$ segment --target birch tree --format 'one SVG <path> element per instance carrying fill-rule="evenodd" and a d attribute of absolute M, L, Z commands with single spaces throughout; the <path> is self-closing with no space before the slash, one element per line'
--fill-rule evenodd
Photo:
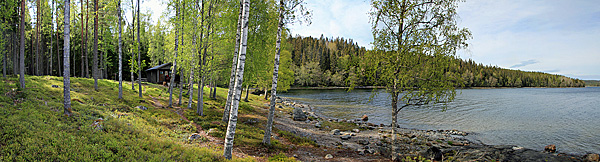
<path fill-rule="evenodd" d="M 122 24 L 121 5 L 121 0 L 118 0 L 117 8 L 118 20 L 118 62 L 118 70 L 119 88 L 119 94 L 118 99 L 123 99 L 122 79 Z"/>
<path fill-rule="evenodd" d="M 70 32 L 70 0 L 65 0 L 64 3 L 64 48 L 64 52 L 63 56 L 64 60 L 63 84 L 64 88 L 63 94 L 64 96 L 64 115 L 68 116 L 68 117 L 72 115 L 71 101 L 70 94 L 70 69 L 69 65 L 70 61 L 69 57 L 70 55 L 70 36 L 69 38 Z M 21 77 L 23 77 L 24 69 L 22 66 L 23 64 L 23 55 L 24 51 L 23 48 L 24 44 L 23 39 L 24 35 L 22 34 L 22 39 L 21 46 L 22 44 L 21 53 Z M 22 1 L 22 12 L 24 12 L 24 1 Z M 23 21 L 21 24 L 21 28 L 23 31 Z M 24 85 L 21 86 L 24 87 Z"/>
<path fill-rule="evenodd" d="M 207 51 L 208 43 L 207 43 L 210 36 L 210 29 L 212 24 L 212 20 L 210 20 L 212 16 L 211 14 L 212 8 L 212 2 L 209 3 L 208 17 L 209 21 L 207 27 L 207 32 L 206 39 L 203 43 L 203 53 L 200 65 L 200 80 L 198 86 L 199 88 L 198 93 L 198 98 L 197 111 L 198 115 L 203 116 L 203 91 L 205 83 L 206 73 L 204 70 L 204 67 L 206 64 Z M 204 8 L 204 3 L 203 3 L 201 8 Z M 204 17 L 203 20 L 204 22 Z"/>
<path fill-rule="evenodd" d="M 197 31 L 197 21 L 201 14 L 197 13 L 196 13 L 196 17 L 193 22 L 194 26 L 194 30 L 192 42 L 192 57 L 193 57 L 190 69 L 189 84 L 189 91 L 188 89 L 189 99 L 187 108 L 190 109 L 192 108 L 193 96 L 193 88 L 195 65 L 194 67 L 195 59 L 196 47 Z M 197 12 L 197 9 L 199 9 L 199 1 L 196 1 L 194 12 L 195 11 Z M 202 20 L 200 27 L 202 28 L 203 26 L 203 22 Z M 202 42 L 202 40 L 199 41 Z M 199 54 L 198 54 L 199 56 L 201 55 Z"/>
<path fill-rule="evenodd" d="M 176 75 L 177 63 L 177 59 L 178 41 L 178 24 L 177 20 L 179 17 L 179 0 L 177 0 L 175 8 L 176 8 L 175 25 L 175 45 L 174 50 L 175 56 L 173 60 L 172 72 L 171 75 Z M 173 97 L 172 93 L 173 89 L 173 85 L 175 76 L 171 76 L 169 88 L 169 107 L 172 107 L 173 103 L 172 99 Z"/>
<path fill-rule="evenodd" d="M 230 114 L 225 140 L 224 147 L 224 154 L 223 156 L 227 159 L 232 159 L 232 154 L 233 144 L 238 116 L 238 109 L 241 96 L 244 68 L 247 44 L 248 27 L 249 9 L 250 0 L 243 0 L 242 4 L 243 6 L 242 18 L 242 23 L 241 37 L 240 35 L 241 40 L 240 44 L 239 55 L 237 63 L 235 86 L 234 85 L 235 90 L 231 105 Z"/>
<path fill-rule="evenodd" d="M 270 105 L 267 124 L 265 128 L 265 132 L 262 143 L 270 145 L 271 134 L 274 114 L 276 102 L 275 103 L 276 97 L 277 85 L 279 68 L 281 48 L 281 38 L 282 30 L 286 23 L 292 23 L 295 19 L 295 15 L 298 11 L 300 13 L 299 15 L 303 17 L 305 21 L 310 23 L 310 12 L 306 10 L 303 5 L 303 0 L 290 0 L 286 1 L 282 0 L 279 0 L 279 14 L 277 35 L 276 42 L 276 52 L 274 62 L 274 67 L 272 83 Z M 287 15 L 288 19 L 285 19 Z"/>
<path fill-rule="evenodd" d="M 233 96 L 235 80 L 236 72 L 239 50 L 240 38 L 242 19 L 243 6 L 240 2 L 239 14 L 237 24 L 236 37 L 234 49 L 233 58 L 231 69 L 230 79 L 229 83 L 227 100 L 224 108 L 223 119 L 224 122 L 228 122 L 229 120 L 230 113 L 231 103 Z"/>
<path fill-rule="evenodd" d="M 455 88 L 458 84 L 457 77 L 444 73 L 449 69 L 450 60 L 456 57 L 456 50 L 467 47 L 466 41 L 472 36 L 467 28 L 459 28 L 456 23 L 457 15 L 456 10 L 459 0 L 442 0 L 438 1 L 422 0 L 371 0 L 372 10 L 370 14 L 374 39 L 374 47 L 376 51 L 366 62 L 371 63 L 379 74 L 378 78 L 386 86 L 387 92 L 391 94 L 392 118 L 392 159 L 397 161 L 396 146 L 396 138 L 397 118 L 400 110 L 409 106 L 449 102 L 453 100 L 456 94 Z"/>

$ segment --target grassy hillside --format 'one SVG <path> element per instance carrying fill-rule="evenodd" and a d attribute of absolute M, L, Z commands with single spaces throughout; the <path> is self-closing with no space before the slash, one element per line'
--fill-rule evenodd
<path fill-rule="evenodd" d="M 150 84 L 144 86 L 144 99 L 138 98 L 137 91 L 133 91 L 129 82 L 124 83 L 124 100 L 118 100 L 118 81 L 99 80 L 99 92 L 93 89 L 93 79 L 79 78 L 72 78 L 71 88 L 72 106 L 75 113 L 73 117 L 63 117 L 63 86 L 61 77 L 43 76 L 26 76 L 26 90 L 17 89 L 18 78 L 1 79 L 0 112 L 0 161 L 31 161 L 35 160 L 46 161 L 226 161 L 222 157 L 222 142 L 226 125 L 221 121 L 222 111 L 227 90 L 219 88 L 217 100 L 205 98 L 204 109 L 206 116 L 200 117 L 195 114 L 196 103 L 193 104 L 194 109 L 180 108 L 166 108 L 168 101 L 168 92 L 166 87 Z M 257 159 L 282 160 L 293 160 L 282 153 L 288 150 L 289 146 L 278 140 L 273 140 L 274 145 L 267 147 L 261 145 L 265 120 L 264 113 L 255 109 L 264 107 L 265 101 L 258 96 L 251 95 L 250 102 L 242 102 L 240 106 L 240 117 L 235 138 L 234 149 L 236 155 L 246 158 L 234 158 L 233 161 L 254 161 L 246 150 L 257 150 L 269 153 Z M 299 145 L 315 145 L 312 141 L 288 134 L 286 141 Z M 195 141 L 188 141 L 188 137 L 194 132 L 211 132 Z M 101 129 L 94 128 L 92 124 L 99 118 L 104 119 Z M 258 119 L 258 123 L 249 123 L 243 122 L 253 118 Z M 177 88 L 173 95 L 176 99 L 179 93 Z M 147 110 L 139 109 L 135 106 L 145 106 Z M 52 88 L 53 84 L 60 88 Z M 208 94 L 207 88 L 204 95 Z"/>

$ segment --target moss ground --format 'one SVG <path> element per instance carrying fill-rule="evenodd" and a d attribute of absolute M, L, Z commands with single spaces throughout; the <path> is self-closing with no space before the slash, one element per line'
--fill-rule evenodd
<path fill-rule="evenodd" d="M 192 142 L 186 140 L 191 134 L 202 130 L 206 131 L 213 129 L 209 135 L 217 139 L 223 139 L 226 126 L 221 120 L 227 89 L 217 88 L 217 99 L 210 99 L 207 94 L 209 90 L 205 88 L 204 103 L 204 116 L 198 116 L 195 109 L 197 102 L 193 101 L 193 109 L 186 109 L 188 96 L 184 95 L 183 107 L 167 108 L 169 95 L 166 87 L 152 84 L 143 84 L 143 98 L 138 98 L 137 91 L 131 90 L 131 82 L 123 82 L 124 99 L 118 99 L 118 81 L 99 80 L 99 91 L 93 89 L 94 80 L 85 78 L 71 78 L 71 94 L 74 117 L 63 117 L 63 88 L 62 77 L 44 76 L 26 76 L 26 89 L 18 89 L 18 78 L 12 77 L 0 80 L 0 153 L 0 161 L 226 161 L 222 156 L 222 142 L 211 142 L 204 137 Z M 240 102 L 239 117 L 234 146 L 241 158 L 236 157 L 231 161 L 293 161 L 294 157 L 289 157 L 290 144 L 314 147 L 314 141 L 298 137 L 288 132 L 273 130 L 280 136 L 280 140 L 273 139 L 270 147 L 261 144 L 266 117 L 266 100 L 259 96 L 250 95 L 249 102 Z M 98 130 L 92 127 L 92 123 L 99 118 L 103 118 L 102 129 Z M 179 94 L 179 89 L 175 87 L 173 95 L 175 105 Z M 146 106 L 149 110 L 140 110 L 135 106 Z M 187 120 L 175 112 L 180 112 Z M 246 122 L 252 119 L 259 122 Z M 54 89 L 53 84 L 60 87 Z"/>

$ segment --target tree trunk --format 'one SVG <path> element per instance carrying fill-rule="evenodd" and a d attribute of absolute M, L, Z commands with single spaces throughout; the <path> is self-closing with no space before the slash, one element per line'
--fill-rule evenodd
<path fill-rule="evenodd" d="M 59 26 L 58 25 L 58 20 L 57 23 L 57 27 L 56 38 L 57 52 L 58 72 L 58 76 L 62 76 L 61 65 L 60 67 L 61 63 L 60 59 L 59 42 L 59 34 L 58 30 Z M 57 21 L 58 19 L 58 11 L 57 13 Z"/>
<path fill-rule="evenodd" d="M 265 133 L 263 139 L 263 144 L 270 145 L 271 134 L 273 122 L 275 108 L 276 102 L 275 103 L 276 98 L 276 94 L 278 79 L 278 74 L 280 59 L 281 34 L 284 23 L 283 24 L 284 14 L 284 4 L 283 0 L 280 0 L 278 28 L 276 42 L 276 53 L 274 63 L 274 67 L 272 83 L 270 107 L 269 112 L 267 124 L 265 128 Z M 266 88 L 265 90 L 265 99 L 266 97 Z"/>
<path fill-rule="evenodd" d="M 195 56 L 191 56 L 193 57 L 191 66 L 190 70 L 189 85 L 188 95 L 189 93 L 189 99 L 187 108 L 190 109 L 192 108 L 193 98 L 193 85 L 194 79 L 193 81 L 194 72 L 195 68 L 193 63 L 195 62 L 194 58 Z M 192 43 L 192 55 L 194 55 L 196 52 L 196 48 L 197 24 L 197 20 L 200 15 L 201 17 L 200 13 L 198 13 L 196 19 L 194 19 L 194 31 Z M 198 1 L 196 1 L 196 8 L 194 9 L 198 9 Z"/>
<path fill-rule="evenodd" d="M 200 56 L 201 56 L 199 64 L 200 66 L 200 72 L 199 70 L 200 79 L 198 85 L 198 95 L 197 114 L 200 116 L 204 116 L 203 111 L 203 90 L 205 85 L 204 81 L 205 77 L 204 66 L 206 62 L 206 58 L 207 56 L 206 51 L 208 39 L 209 38 L 208 34 L 208 32 L 206 37 L 207 39 L 203 41 L 203 31 L 204 31 L 202 27 L 204 23 L 204 16 L 202 16 L 201 37 L 201 43 L 203 43 L 202 47 L 204 51 Z M 204 13 L 204 1 L 201 6 L 201 15 L 205 14 Z M 209 23 L 207 31 L 211 30 L 210 29 L 210 23 Z M 209 6 L 209 12 L 208 16 L 210 16 L 210 3 Z"/>
<path fill-rule="evenodd" d="M 249 4 L 250 4 L 249 0 L 243 0 L 243 9 L 244 11 L 242 15 L 243 18 L 242 23 L 243 29 L 242 27 L 241 44 L 239 54 L 239 58 L 237 68 L 235 86 L 234 85 L 235 91 L 234 96 L 231 105 L 230 114 L 224 145 L 224 157 L 227 159 L 232 159 L 232 154 L 233 144 L 238 116 L 238 111 L 239 103 L 241 96 L 244 69 L 247 44 L 248 27 L 249 9 Z"/>
<path fill-rule="evenodd" d="M 241 3 L 240 4 L 239 14 L 238 18 L 235 44 L 234 48 L 233 59 L 231 69 L 229 85 L 228 89 L 228 93 L 225 108 L 224 106 L 224 111 L 222 120 L 227 123 L 229 120 L 231 104 L 233 96 L 235 80 L 237 64 L 239 52 L 240 38 L 240 34 L 242 29 L 241 25 L 242 21 L 242 17 L 243 7 Z"/>
<path fill-rule="evenodd" d="M 64 16 L 64 57 L 63 55 L 64 61 L 64 73 L 63 79 L 64 89 L 63 94 L 64 92 L 64 115 L 68 116 L 68 117 L 72 115 L 71 101 L 70 96 L 70 68 L 69 66 L 70 60 L 69 56 L 70 52 L 70 43 L 69 45 L 70 38 L 69 36 L 70 32 L 70 28 L 69 24 L 70 16 L 70 4 L 69 0 L 65 0 L 64 3 L 64 11 L 65 9 Z M 21 68 L 21 73 L 23 73 L 23 68 Z"/>
<path fill-rule="evenodd" d="M 131 84 L 132 90 L 136 91 L 135 90 L 134 82 L 135 84 L 134 76 L 134 70 L 133 65 L 134 65 L 132 61 L 135 56 L 133 52 L 132 51 L 132 56 L 130 60 L 131 62 L 130 71 L 131 75 Z M 132 15 L 132 31 L 136 30 L 135 29 L 135 7 L 132 5 L 134 4 L 134 0 L 131 0 L 132 8 L 131 7 Z M 133 37 L 133 41 L 135 41 L 135 37 Z"/>
<path fill-rule="evenodd" d="M 25 52 L 25 28 L 24 30 L 25 22 L 25 1 L 23 0 L 21 0 L 21 14 L 20 33 L 21 31 L 20 38 L 20 45 L 19 68 L 19 77 L 20 87 L 21 89 L 25 89 L 25 78 L 24 80 L 25 70 L 24 66 L 25 62 L 25 56 L 24 58 Z M 64 8 L 66 9 L 65 12 L 68 13 L 68 8 Z M 67 2 L 68 2 L 68 0 L 64 0 Z"/>
<path fill-rule="evenodd" d="M 50 65 L 49 71 L 51 72 L 48 74 L 52 76 L 53 66 L 52 62 L 53 60 L 53 39 L 52 39 L 54 27 L 53 23 L 51 23 L 50 38 L 50 57 L 49 61 L 50 61 L 49 67 Z M 54 18 L 53 14 L 54 6 L 54 0 L 52 0 L 52 4 L 51 11 L 50 16 L 51 14 L 51 22 L 53 22 L 53 18 Z"/>
<path fill-rule="evenodd" d="M 89 56 L 88 52 L 89 52 L 87 48 L 88 48 L 88 36 L 89 30 L 88 32 L 89 26 L 89 0 L 86 0 L 86 10 L 85 29 L 85 47 L 84 45 L 85 53 L 85 58 L 83 63 L 85 63 L 85 76 L 86 78 L 90 78 L 89 73 Z M 97 47 L 98 46 L 94 47 L 94 51 L 96 51 L 96 54 L 93 54 L 97 56 Z M 95 89 L 97 90 L 96 81 L 97 76 L 95 79 Z M 92 70 L 94 71 L 94 68 L 92 66 Z M 97 68 L 97 62 L 96 64 L 96 70 Z M 97 45 L 97 43 L 94 44 Z M 95 40 L 97 40 L 96 38 Z M 95 74 L 91 74 L 93 75 Z M 91 76 L 93 77 L 95 76 Z"/>
<path fill-rule="evenodd" d="M 396 135 L 397 121 L 398 107 L 397 105 L 398 101 L 398 97 L 399 93 L 397 92 L 396 85 L 394 85 L 394 90 L 392 93 L 392 121 L 391 125 L 392 129 L 392 159 L 393 161 L 397 160 L 398 157 L 396 151 L 397 146 Z"/>
<path fill-rule="evenodd" d="M 139 98 L 142 98 L 142 92 L 141 77 L 141 73 L 142 69 L 141 64 L 140 45 L 141 47 L 140 40 L 140 27 L 141 29 L 140 22 L 140 0 L 138 0 L 137 3 L 137 40 L 138 44 L 137 48 L 138 54 L 138 82 Z"/>
<path fill-rule="evenodd" d="M 98 13 L 97 15 L 98 7 L 98 0 L 94 0 L 94 39 L 93 56 L 92 73 L 94 80 L 94 87 L 97 92 L 98 90 Z M 86 29 L 87 31 L 87 26 Z"/>
<path fill-rule="evenodd" d="M 37 0 L 37 3 L 36 8 L 37 6 L 36 13 L 36 27 L 35 40 L 36 44 L 35 57 L 35 62 L 34 64 L 35 68 L 34 73 L 36 76 L 40 75 L 39 72 L 39 64 L 40 64 L 39 60 L 40 56 L 39 57 L 40 40 L 39 42 L 40 36 L 40 32 L 41 20 L 40 22 L 41 16 L 40 7 L 41 5 L 40 0 Z"/>
<path fill-rule="evenodd" d="M 3 78 L 7 79 L 6 78 L 6 74 L 7 54 L 9 50 L 8 49 L 8 48 L 1 52 L 5 53 L 4 54 L 3 61 Z M 2 30 L 2 36 L 4 37 L 5 41 L 4 47 L 8 47 L 8 44 L 9 45 L 7 40 L 6 40 L 8 37 L 6 33 L 5 35 L 5 31 L 3 29 L 0 29 L 1 30 Z"/>
<path fill-rule="evenodd" d="M 245 99 L 244 100 L 245 102 L 249 102 L 248 98 L 249 90 L 249 86 L 247 83 L 246 92 Z"/>
<path fill-rule="evenodd" d="M 118 42 L 118 55 L 119 63 L 118 61 L 119 67 L 118 68 L 119 90 L 118 99 L 123 99 L 122 79 L 122 29 L 121 4 L 121 0 L 119 0 L 117 5 L 118 21 L 118 35 L 119 33 Z"/>
<path fill-rule="evenodd" d="M 169 87 L 169 95 L 170 93 L 169 99 L 169 103 L 168 107 L 172 107 L 173 103 L 172 99 L 173 97 L 172 93 L 173 89 L 174 78 L 176 77 L 176 72 L 177 68 L 176 64 L 177 60 L 178 40 L 178 35 L 179 35 L 177 23 L 175 23 L 175 50 L 174 48 L 175 54 L 175 58 L 173 59 L 172 74 Z M 179 18 L 179 0 L 177 0 L 176 9 L 176 18 Z"/>
<path fill-rule="evenodd" d="M 81 16 L 81 49 L 81 77 L 85 77 L 86 76 L 84 72 L 85 72 L 84 62 L 85 50 L 86 49 L 85 44 L 85 39 L 84 31 L 85 21 L 83 13 L 84 9 L 84 4 L 83 0 L 80 0 L 81 10 L 80 12 Z M 74 57 L 73 59 L 75 59 Z M 74 61 L 75 63 L 75 60 Z M 75 70 L 74 71 L 75 73 Z"/>
<path fill-rule="evenodd" d="M 181 68 L 180 70 L 180 74 L 181 74 L 179 78 L 180 78 L 179 91 L 178 102 L 178 106 L 181 106 L 182 102 L 183 88 L 183 73 L 184 68 Z M 181 39 L 181 44 L 183 48 L 184 45 L 184 34 L 185 16 L 185 2 L 184 0 L 182 7 L 182 17 L 181 32 L 182 30 Z M 181 55 L 184 56 L 184 51 L 182 48 L 181 52 Z"/>
<path fill-rule="evenodd" d="M 267 100 L 268 98 L 268 91 L 266 87 L 264 89 L 264 99 Z"/>

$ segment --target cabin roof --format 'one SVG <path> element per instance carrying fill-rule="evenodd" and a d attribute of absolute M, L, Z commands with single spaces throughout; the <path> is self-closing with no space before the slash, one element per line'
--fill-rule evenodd
<path fill-rule="evenodd" d="M 156 70 L 160 69 L 164 67 L 171 66 L 171 63 L 164 63 L 166 64 L 159 65 L 146 70 L 144 71 L 149 71 Z"/>

